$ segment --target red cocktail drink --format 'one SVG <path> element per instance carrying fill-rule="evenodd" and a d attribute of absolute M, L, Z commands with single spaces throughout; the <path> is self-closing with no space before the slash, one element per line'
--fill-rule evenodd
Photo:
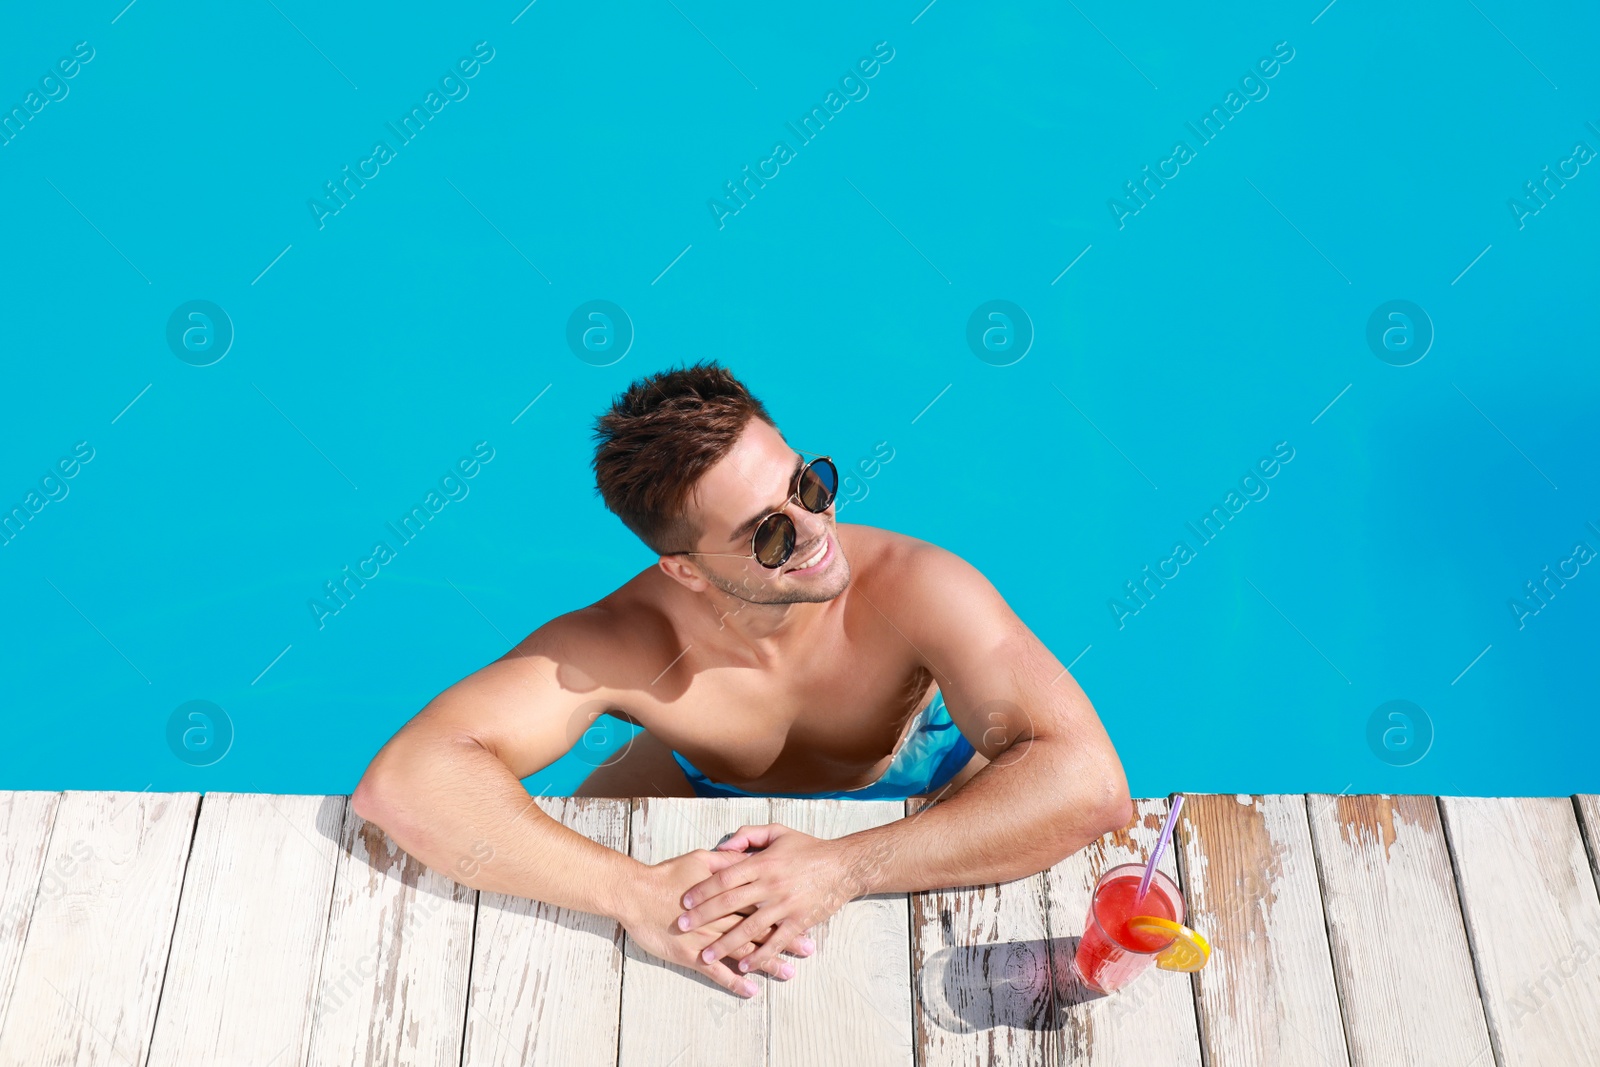
<path fill-rule="evenodd" d="M 1146 969 L 1158 953 L 1173 942 L 1172 936 L 1145 934 L 1128 928 L 1128 920 L 1139 915 L 1150 915 L 1180 923 L 1185 919 L 1184 903 L 1177 886 L 1162 871 L 1155 871 L 1142 902 L 1137 900 L 1138 886 L 1144 872 L 1143 864 L 1124 864 L 1105 871 L 1096 885 L 1074 962 L 1080 981 L 1101 993 L 1113 993 Z"/>

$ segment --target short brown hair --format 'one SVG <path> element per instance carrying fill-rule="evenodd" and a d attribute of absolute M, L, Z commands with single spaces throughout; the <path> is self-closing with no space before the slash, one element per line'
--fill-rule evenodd
<path fill-rule="evenodd" d="M 703 361 L 688 367 L 668 370 L 634 381 L 595 422 L 596 451 L 593 460 L 597 491 L 607 507 L 656 554 L 692 550 L 702 533 L 685 512 L 694 483 L 729 452 L 752 416 L 776 427 L 764 406 L 730 372 L 713 361 Z"/>

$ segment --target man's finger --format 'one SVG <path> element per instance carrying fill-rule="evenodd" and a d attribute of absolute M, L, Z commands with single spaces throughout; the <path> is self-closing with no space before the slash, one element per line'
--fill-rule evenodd
<path fill-rule="evenodd" d="M 755 970 L 770 971 L 772 963 L 781 962 L 777 958 L 779 952 L 791 944 L 800 934 L 797 923 L 791 920 L 783 920 L 763 940 L 756 952 L 740 961 L 741 970 L 749 972 Z"/>
<path fill-rule="evenodd" d="M 677 921 L 680 931 L 689 931 L 705 925 L 719 918 L 740 913 L 742 909 L 758 904 L 764 894 L 763 890 L 752 884 L 748 884 L 712 897 L 680 915 Z"/>
<path fill-rule="evenodd" d="M 747 941 L 737 952 L 719 957 L 708 963 L 698 958 L 693 961 L 692 965 L 705 971 L 709 966 L 719 966 L 731 974 L 731 970 L 721 961 L 732 956 L 736 961 L 747 956 L 760 947 L 755 941 Z M 702 928 L 716 934 L 724 933 L 738 923 L 744 917 L 740 914 L 732 914 L 712 921 Z M 785 979 L 792 977 L 795 965 L 783 960 L 775 960 L 761 970 L 775 977 Z M 738 992 L 737 988 L 729 987 L 733 992 Z M 787 967 L 788 973 L 784 973 Z"/>
<path fill-rule="evenodd" d="M 730 929 L 740 921 L 740 917 L 733 915 L 728 915 L 713 921 L 705 925 L 704 930 L 713 932 L 718 934 L 723 933 Z"/>
<path fill-rule="evenodd" d="M 679 900 L 680 905 L 686 910 L 724 892 L 749 883 L 757 877 L 761 867 L 747 865 L 755 857 L 729 856 L 732 861 L 706 879 L 690 887 Z"/>
<path fill-rule="evenodd" d="M 772 909 L 758 909 L 756 912 L 722 934 L 702 951 L 702 960 L 707 952 L 714 953 L 713 959 L 719 959 L 727 955 L 733 947 L 761 937 L 775 926 L 774 917 L 762 913 Z"/>
<path fill-rule="evenodd" d="M 749 976 L 737 974 L 719 960 L 708 964 L 695 959 L 694 966 L 720 985 L 736 995 L 746 998 L 753 997 L 759 990 L 758 984 Z"/>
<path fill-rule="evenodd" d="M 700 923 L 698 929 L 719 934 L 724 933 L 739 921 L 739 916 L 750 916 L 757 910 L 757 906 L 747 904 L 717 919 Z M 808 934 L 803 932 L 799 936 L 792 939 L 782 951 L 801 958 L 809 957 L 817 951 L 816 941 Z M 749 953 L 747 949 L 742 949 L 737 952 L 724 954 L 740 960 Z"/>
<path fill-rule="evenodd" d="M 807 958 L 815 953 L 815 945 L 808 936 L 801 934 L 790 941 L 780 952 L 796 958 Z M 769 932 L 759 941 L 751 941 L 743 948 L 727 955 L 737 962 L 749 957 L 753 952 L 761 947 L 761 943 L 771 936 Z"/>
<path fill-rule="evenodd" d="M 752 848 L 764 848 L 789 828 L 779 824 L 762 824 L 764 825 L 743 826 L 717 846 L 718 851 L 742 851 Z"/>
<path fill-rule="evenodd" d="M 730 866 L 750 858 L 741 852 L 723 851 L 714 851 L 706 850 L 704 859 L 710 871 L 714 874 Z"/>
<path fill-rule="evenodd" d="M 788 961 L 775 958 L 767 961 L 764 965 L 754 969 L 758 969 L 778 979 L 786 980 L 792 977 L 795 972 L 795 965 Z M 758 943 L 751 941 L 726 957 L 741 960 L 748 958 L 761 947 Z"/>

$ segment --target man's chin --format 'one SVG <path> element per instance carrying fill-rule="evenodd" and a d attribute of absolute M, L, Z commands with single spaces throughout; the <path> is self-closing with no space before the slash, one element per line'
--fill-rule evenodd
<path fill-rule="evenodd" d="M 815 590 L 796 590 L 794 595 L 787 601 L 798 603 L 823 603 L 835 599 L 843 593 L 849 582 L 849 575 L 846 571 L 843 583 L 830 583 L 826 588 Z"/>
<path fill-rule="evenodd" d="M 835 599 L 845 591 L 851 579 L 851 572 L 847 561 L 841 553 L 829 566 L 829 573 L 817 575 L 809 579 L 784 580 L 781 587 L 768 587 L 757 590 L 741 589 L 738 585 L 716 582 L 717 586 L 724 592 L 748 603 L 773 605 L 795 603 L 822 603 Z"/>
<path fill-rule="evenodd" d="M 825 602 L 835 599 L 845 591 L 849 584 L 851 577 L 848 561 L 841 554 L 829 567 L 837 574 L 817 575 L 816 589 L 806 588 L 811 582 L 798 583 L 800 587 L 794 602 Z"/>

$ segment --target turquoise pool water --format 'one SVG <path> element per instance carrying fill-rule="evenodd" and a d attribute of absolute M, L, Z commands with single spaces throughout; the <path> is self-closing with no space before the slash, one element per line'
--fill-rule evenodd
<path fill-rule="evenodd" d="M 769 405 L 792 441 L 856 469 L 842 516 L 943 544 L 980 567 L 1087 690 L 1118 746 L 1135 795 L 1184 790 L 1556 794 L 1595 790 L 1600 513 L 1595 242 L 1600 226 L 1600 91 L 1592 7 L 1250 5 L 1231 12 L 1093 4 L 816 6 L 781 12 L 648 3 L 618 13 L 516 1 L 403 15 L 381 6 L 250 5 L 233 11 L 74 5 L 16 11 L 0 44 L 6 135 L 1 156 L 7 417 L 0 421 L 0 495 L 13 518 L 0 552 L 7 718 L 0 787 L 348 792 L 380 744 L 435 694 L 552 616 L 600 597 L 653 560 L 590 492 L 588 422 L 631 379 L 685 359 L 721 358 Z M 588 769 L 572 755 L 527 785 L 562 794 Z M 393 528 L 434 493 L 431 519 L 407 540 Z M 196 700 L 213 709 L 211 740 L 185 733 Z M 350 567 L 370 576 L 343 601 L 325 592 Z"/>

